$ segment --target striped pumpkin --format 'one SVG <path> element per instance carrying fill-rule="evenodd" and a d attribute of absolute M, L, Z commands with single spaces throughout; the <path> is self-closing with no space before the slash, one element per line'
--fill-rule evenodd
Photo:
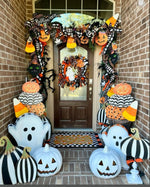
<path fill-rule="evenodd" d="M 22 154 L 23 150 L 23 147 L 21 150 L 21 147 L 17 147 L 13 146 L 11 142 L 10 141 L 7 136 L 2 136 L 4 137 L 0 138 L 0 147 L 5 146 L 6 143 L 5 152 L 1 155 L 0 156 L 0 183 L 1 185 L 6 184 L 16 184 L 17 182 L 16 174 L 15 171 L 15 167 L 17 162 L 20 158 Z"/>
<path fill-rule="evenodd" d="M 108 124 L 109 124 L 109 123 L 106 116 L 105 109 L 102 109 L 100 108 L 97 113 L 97 121 L 99 125 L 103 125 L 106 124 L 104 125 Z"/>
<path fill-rule="evenodd" d="M 23 153 L 20 159 L 17 164 L 16 168 L 16 172 L 17 178 L 19 183 L 25 183 L 32 182 L 36 179 L 37 173 L 37 166 L 36 161 L 25 151 L 27 150 L 28 152 L 31 151 L 31 148 L 27 147 L 25 147 L 23 151 Z"/>
<path fill-rule="evenodd" d="M 142 139 L 139 137 L 139 133 L 137 128 L 131 128 L 131 133 L 134 129 L 135 133 L 134 135 L 131 135 L 131 137 L 126 137 L 128 138 L 123 139 L 120 145 L 120 147 L 122 151 L 125 155 L 134 157 L 136 160 L 137 158 L 144 159 L 149 159 L 149 154 L 150 142 L 146 139 Z"/>

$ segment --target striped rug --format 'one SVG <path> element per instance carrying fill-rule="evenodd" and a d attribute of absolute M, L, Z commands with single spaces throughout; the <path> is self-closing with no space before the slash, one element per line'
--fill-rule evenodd
<path fill-rule="evenodd" d="M 104 147 L 101 142 L 97 133 L 93 132 L 55 132 L 57 133 L 53 133 L 50 140 L 50 146 L 58 148 L 68 148 L 66 147 L 72 148 L 76 147 L 87 148 L 87 147 L 92 148 L 101 148 L 99 147 L 103 148 Z"/>

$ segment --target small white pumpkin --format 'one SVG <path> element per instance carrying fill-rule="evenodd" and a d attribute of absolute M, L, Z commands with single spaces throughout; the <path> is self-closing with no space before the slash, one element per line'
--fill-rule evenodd
<path fill-rule="evenodd" d="M 61 168 L 62 164 L 62 156 L 59 150 L 55 148 L 49 146 L 49 144 L 45 144 L 45 147 L 42 147 L 38 149 L 34 152 L 33 157 L 36 161 L 38 166 L 38 176 L 44 177 L 51 176 L 56 175 L 54 174 L 58 173 Z"/>
<path fill-rule="evenodd" d="M 89 160 L 89 165 L 92 172 L 96 177 L 108 179 L 116 177 L 121 171 L 121 163 L 119 155 L 113 150 L 105 146 L 106 147 L 97 149 L 94 151 L 92 153 Z"/>

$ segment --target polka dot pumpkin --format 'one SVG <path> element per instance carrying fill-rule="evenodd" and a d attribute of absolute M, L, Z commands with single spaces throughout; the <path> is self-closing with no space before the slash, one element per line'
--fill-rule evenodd
<path fill-rule="evenodd" d="M 122 83 L 118 84 L 114 87 L 113 92 L 118 95 L 127 95 L 131 94 L 132 90 L 132 89 L 131 85 L 130 85 L 126 83 Z"/>
<path fill-rule="evenodd" d="M 40 104 L 32 105 L 27 105 L 27 107 L 29 111 L 30 112 L 35 114 L 39 116 L 42 116 L 43 115 L 45 111 L 45 107 L 43 103 L 38 103 Z"/>
<path fill-rule="evenodd" d="M 127 108 L 121 108 L 114 106 L 109 105 L 109 106 L 106 107 L 106 114 L 107 118 L 112 119 L 120 120 L 124 120 L 125 119 L 122 115 L 122 112 Z"/>
<path fill-rule="evenodd" d="M 22 89 L 24 92 L 29 93 L 35 93 L 39 91 L 40 87 L 38 83 L 34 82 L 30 82 L 32 81 L 28 82 L 27 82 L 23 84 Z"/>

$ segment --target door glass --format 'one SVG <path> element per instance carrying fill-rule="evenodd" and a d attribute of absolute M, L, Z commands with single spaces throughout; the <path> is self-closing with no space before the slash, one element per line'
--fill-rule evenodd
<path fill-rule="evenodd" d="M 70 90 L 69 87 L 60 88 L 60 98 L 61 102 L 63 100 L 79 100 L 83 101 L 87 100 L 87 85 L 82 87 L 77 88 L 73 91 Z M 66 47 L 61 50 L 60 51 L 60 63 L 62 63 L 62 61 L 63 61 L 65 57 L 75 56 L 80 54 L 85 57 L 88 58 L 88 55 L 87 50 L 79 46 L 77 46 L 77 47 L 73 49 L 69 49 Z"/>

